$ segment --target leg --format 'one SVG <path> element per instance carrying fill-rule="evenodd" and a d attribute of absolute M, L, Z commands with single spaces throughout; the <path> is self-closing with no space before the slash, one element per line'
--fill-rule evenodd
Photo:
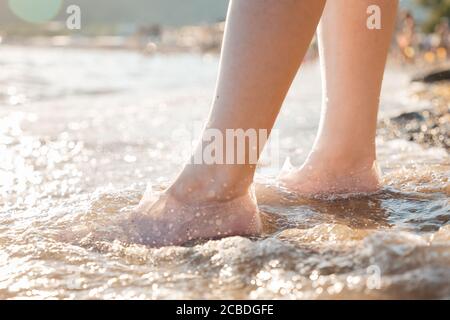
<path fill-rule="evenodd" d="M 334 0 L 327 2 L 319 30 L 319 46 L 322 63 L 322 74 L 324 90 L 322 116 L 318 134 L 313 149 L 305 163 L 301 168 L 282 177 L 281 181 L 289 188 L 301 194 L 340 193 L 362 193 L 376 191 L 379 186 L 379 177 L 376 162 L 375 140 L 380 91 L 389 46 L 394 29 L 397 4 L 397 0 Z M 371 30 L 367 28 L 366 23 L 368 17 L 367 8 L 374 4 L 381 8 L 381 30 Z"/>
<path fill-rule="evenodd" d="M 211 114 L 206 127 L 217 129 L 225 135 L 225 129 L 262 129 L 271 130 L 281 105 L 304 56 L 317 26 L 326 0 L 235 0 L 230 3 L 217 86 Z M 133 223 L 145 242 L 154 245 L 180 244 L 192 239 L 217 237 L 231 235 L 247 235 L 259 233 L 261 228 L 258 210 L 250 189 L 255 171 L 255 163 L 240 164 L 187 164 L 174 183 L 156 203 L 150 199 L 144 197 Z M 200 151 L 204 146 L 200 144 Z"/>

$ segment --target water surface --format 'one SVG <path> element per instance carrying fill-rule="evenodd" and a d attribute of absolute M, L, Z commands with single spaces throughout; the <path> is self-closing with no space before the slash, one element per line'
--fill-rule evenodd
<path fill-rule="evenodd" d="M 424 149 L 418 145 L 404 141 L 377 141 L 380 164 L 384 173 L 385 189 L 378 194 L 349 199 L 312 200 L 295 198 L 274 188 L 273 179 L 288 155 L 296 166 L 301 163 L 312 143 L 320 114 L 320 80 L 317 63 L 308 64 L 293 85 L 277 123 L 280 161 L 263 161 L 258 171 L 258 194 L 267 232 L 261 237 L 252 239 L 237 237 L 199 243 L 184 247 L 151 248 L 133 243 L 118 223 L 138 202 L 148 182 L 157 193 L 176 175 L 203 120 L 207 114 L 217 71 L 217 56 L 173 55 L 146 57 L 135 53 L 87 50 L 28 48 L 0 46 L 0 52 L 0 251 L 0 298 L 131 298 L 290 298 L 301 299 L 382 298 L 450 298 L 450 250 L 449 157 L 443 149 Z M 393 115 L 405 109 L 418 108 L 417 102 L 409 100 L 409 75 L 394 68 L 389 68 L 383 90 L 381 116 Z"/>

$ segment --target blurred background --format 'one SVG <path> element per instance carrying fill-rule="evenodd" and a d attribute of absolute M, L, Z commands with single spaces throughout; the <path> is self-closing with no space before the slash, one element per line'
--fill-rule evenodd
<path fill-rule="evenodd" d="M 139 50 L 145 53 L 183 51 L 190 50 L 206 52 L 215 52 L 219 50 L 228 0 L 192 0 L 188 1 L 170 0 L 130 0 L 125 2 L 117 0 L 99 0 L 94 2 L 87 0 L 0 0 L 0 36 L 3 43 L 61 46 L 96 47 Z M 393 52 L 396 58 L 406 63 L 419 62 L 434 63 L 448 60 L 449 33 L 450 0 L 401 0 L 401 8 L 397 33 L 394 41 Z M 81 8 L 81 28 L 77 30 L 69 30 L 66 26 L 67 17 L 66 8 L 74 4 Z M 315 57 L 314 51 L 307 57 Z"/>

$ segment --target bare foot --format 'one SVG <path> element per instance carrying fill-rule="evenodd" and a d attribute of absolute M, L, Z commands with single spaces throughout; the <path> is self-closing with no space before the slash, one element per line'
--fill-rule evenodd
<path fill-rule="evenodd" d="M 299 195 L 310 196 L 356 194 L 372 193 L 378 191 L 380 187 L 380 176 L 378 167 L 376 161 L 372 160 L 369 164 L 361 164 L 349 163 L 342 165 L 337 161 L 327 161 L 319 160 L 314 157 L 310 157 L 300 169 L 296 169 L 281 175 L 279 179 L 282 186 L 291 191 Z"/>
<path fill-rule="evenodd" d="M 129 224 L 138 242 L 156 247 L 172 245 L 181 245 L 191 240 L 219 238 L 236 235 L 249 236 L 261 233 L 261 221 L 255 198 L 250 192 L 242 196 L 224 201 L 211 200 L 199 201 L 197 196 L 187 194 L 183 197 L 175 196 L 169 189 L 155 200 L 148 192 L 142 199 Z M 195 202 L 191 202 L 188 198 L 196 198 Z"/>

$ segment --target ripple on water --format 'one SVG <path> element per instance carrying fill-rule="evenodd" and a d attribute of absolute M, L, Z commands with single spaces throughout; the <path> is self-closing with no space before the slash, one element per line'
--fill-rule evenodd
<path fill-rule="evenodd" d="M 296 197 L 279 189 L 269 180 L 262 178 L 256 189 L 265 224 L 265 234 L 257 238 L 232 237 L 220 240 L 196 242 L 184 247 L 151 248 L 135 243 L 122 222 L 138 202 L 148 179 L 158 188 L 168 181 L 179 164 L 174 159 L 180 146 L 177 139 L 166 141 L 170 129 L 166 120 L 200 120 L 203 111 L 193 106 L 208 100 L 203 93 L 205 81 L 192 81 L 199 86 L 186 91 L 166 90 L 180 87 L 179 65 L 166 63 L 164 57 L 136 62 L 137 56 L 118 56 L 124 63 L 117 63 L 111 52 L 106 60 L 101 52 L 94 53 L 99 59 L 77 52 L 70 53 L 72 58 L 82 56 L 86 67 L 73 70 L 81 81 L 77 92 L 87 88 L 102 88 L 109 78 L 121 93 L 122 81 L 115 83 L 115 79 L 134 80 L 126 77 L 131 62 L 143 70 L 137 82 L 143 83 L 143 105 L 129 106 L 135 91 L 123 97 L 95 95 L 86 100 L 46 102 L 34 107 L 24 103 L 23 109 L 0 114 L 0 298 L 173 298 L 293 298 L 297 299 L 388 298 L 450 298 L 450 194 L 448 154 L 441 149 L 423 149 L 418 145 L 402 141 L 377 141 L 380 164 L 384 173 L 384 189 L 377 194 L 327 199 L 306 199 Z M 286 136 L 292 137 L 282 143 L 291 154 L 304 154 L 309 145 L 295 145 L 313 129 L 309 123 L 319 95 L 305 97 L 311 107 L 303 114 L 297 114 L 301 108 L 287 109 L 288 117 L 280 116 Z M 164 71 L 169 66 L 172 73 L 162 87 L 160 77 L 151 79 L 155 89 L 149 97 L 146 76 L 160 64 Z M 204 60 L 186 57 L 179 61 L 195 70 L 204 70 L 204 79 L 215 79 L 210 70 L 203 69 Z M 49 81 L 64 93 L 66 84 L 57 72 Z M 30 56 L 36 63 L 34 74 L 40 74 L 39 61 L 47 56 L 30 52 Z M 103 77 L 87 77 L 83 70 L 101 72 Z M 19 64 L 21 50 L 17 49 L 9 57 Z M 296 118 L 308 124 L 308 130 L 299 129 Z M 34 99 L 24 87 L 17 86 L 27 99 Z M 118 70 L 123 65 L 125 73 L 108 74 L 109 70 Z M 56 54 L 50 57 L 67 66 L 66 58 L 58 60 Z M 94 61 L 109 61 L 100 69 Z M 8 52 L 5 48 L 1 59 L 8 59 Z M 0 91 L 0 103 L 5 100 L 5 93 Z M 96 83 L 83 83 L 87 78 Z"/>

